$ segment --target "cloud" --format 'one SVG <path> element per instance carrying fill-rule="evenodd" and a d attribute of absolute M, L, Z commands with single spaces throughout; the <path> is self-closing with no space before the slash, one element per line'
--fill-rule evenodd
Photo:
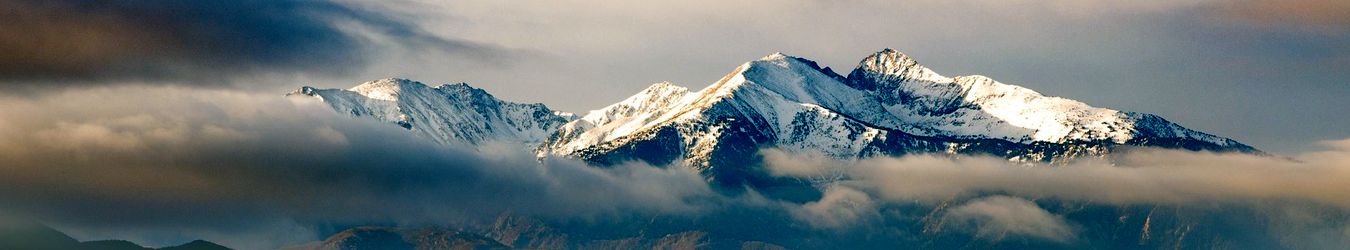
<path fill-rule="evenodd" d="M 1350 210 L 1350 165 L 1350 141 L 1327 142 L 1331 150 L 1306 154 L 1289 159 L 1269 156 L 1142 149 L 1113 156 L 1109 159 L 1091 159 L 1058 166 L 1022 166 L 999 159 L 979 157 L 954 158 L 934 155 L 924 155 L 895 158 L 875 158 L 852 163 L 841 162 L 820 167 L 824 169 L 835 169 L 842 165 L 848 170 L 844 179 L 860 188 L 874 191 L 881 197 L 890 200 L 938 202 L 943 200 L 987 193 L 1005 193 L 1022 197 L 1067 199 L 1112 204 L 1152 204 L 1239 203 L 1261 201 L 1288 201 L 1311 202 Z M 802 166 L 792 166 L 786 173 L 803 172 Z M 795 161 L 789 158 L 770 160 L 774 162 Z M 782 157 L 786 154 L 765 154 L 770 157 Z"/>
<path fill-rule="evenodd" d="M 836 180 L 846 174 L 847 169 L 847 165 L 835 158 L 832 158 L 819 153 L 807 152 L 791 152 L 783 150 L 764 150 L 760 152 L 764 156 L 765 164 L 772 167 L 766 169 L 770 175 L 785 176 L 806 177 L 816 180 Z"/>
<path fill-rule="evenodd" d="M 808 222 L 811 226 L 822 228 L 845 228 L 857 226 L 869 221 L 874 221 L 881 217 L 878 211 L 879 207 L 875 204 L 870 196 L 865 193 L 845 186 L 831 186 L 826 189 L 821 199 L 798 206 L 788 206 L 792 208 L 799 208 L 794 210 L 794 215 L 797 219 Z"/>
<path fill-rule="evenodd" d="M 983 238 L 993 238 L 997 242 L 1000 238 L 1021 236 L 1030 237 L 1059 242 L 1067 242 L 1073 239 L 1074 234 L 1072 227 L 1068 225 L 1064 218 L 1052 214 L 1030 201 L 1020 198 L 1005 196 L 994 196 L 974 200 L 960 206 L 951 209 L 945 216 L 955 225 L 973 227 L 976 235 Z"/>
<path fill-rule="evenodd" d="M 106 84 L 133 82 L 218 86 L 232 84 L 235 78 L 264 74 L 296 74 L 343 75 L 364 67 L 382 47 L 403 47 L 423 51 L 441 51 L 450 55 L 478 60 L 499 61 L 509 54 L 506 50 L 484 44 L 433 35 L 395 15 L 367 8 L 356 8 L 328 0 L 160 1 L 17 0 L 0 3 L 0 14 L 8 17 L 0 28 L 0 86 L 30 88 L 53 86 Z"/>
<path fill-rule="evenodd" d="M 1113 227 L 1137 230 L 1155 227 L 1151 241 L 1146 231 L 1137 244 L 1207 245 L 1213 243 L 1168 241 L 1179 232 L 1227 238 L 1232 241 L 1295 248 L 1322 247 L 1346 244 L 1346 216 L 1350 211 L 1350 139 L 1322 142 L 1327 149 L 1289 157 L 1147 149 L 1129 149 L 1101 159 L 1084 159 L 1071 163 L 1051 165 L 1011 163 L 1003 159 L 974 156 L 915 155 L 842 161 L 822 161 L 820 157 L 769 150 L 764 151 L 767 171 L 783 176 L 814 179 L 839 173 L 831 185 L 847 187 L 847 196 L 826 194 L 820 201 L 805 204 L 796 218 L 821 229 L 866 226 L 879 220 L 849 220 L 867 212 L 839 210 L 839 197 L 869 202 L 883 221 L 905 218 L 914 219 L 879 223 L 892 226 L 916 223 L 923 225 L 922 233 L 939 236 L 942 228 L 956 228 L 995 245 L 1006 244 L 1012 234 L 1064 244 L 1107 244 L 1120 238 L 1101 238 L 1096 233 Z M 1202 234 L 1192 230 L 1199 226 L 1212 225 L 1244 225 L 1247 231 L 1212 228 Z M 1088 224 L 1090 233 L 1078 234 L 1076 224 Z M 1043 208 L 1026 200 L 1038 200 L 1055 206 Z M 898 210 L 915 209 L 928 213 L 908 214 Z M 1102 220 L 1120 220 L 1105 227 Z M 948 204 L 964 204 L 946 210 Z"/>
<path fill-rule="evenodd" d="M 507 210 L 526 216 L 575 220 L 608 220 L 646 214 L 696 214 L 714 194 L 700 176 L 683 168 L 636 165 L 596 168 L 574 160 L 550 159 L 539 162 L 524 148 L 502 145 L 481 149 L 447 147 L 422 140 L 393 125 L 340 116 L 318 102 L 221 90 L 190 90 L 179 88 L 124 86 L 68 91 L 27 100 L 0 99 L 0 157 L 0 210 L 88 233 L 153 232 L 187 236 L 237 235 L 221 240 L 232 246 L 276 245 L 279 241 L 311 238 L 293 229 L 328 224 L 395 223 L 405 225 L 426 225 L 490 219 Z M 248 237 L 267 237 L 290 236 L 256 243 Z M 147 235 L 121 235 L 134 240 Z M 105 98 L 116 98 L 119 102 L 104 102 Z"/>

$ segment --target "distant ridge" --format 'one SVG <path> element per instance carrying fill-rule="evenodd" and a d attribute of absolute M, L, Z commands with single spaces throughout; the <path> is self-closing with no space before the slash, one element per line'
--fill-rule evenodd
<path fill-rule="evenodd" d="M 61 250 L 65 249 L 84 250 L 217 250 L 229 250 L 231 249 L 205 240 L 195 240 L 181 245 L 161 248 L 149 248 L 124 240 L 98 240 L 81 242 L 57 230 L 37 222 L 28 221 L 0 219 L 0 249 L 9 250 Z"/>

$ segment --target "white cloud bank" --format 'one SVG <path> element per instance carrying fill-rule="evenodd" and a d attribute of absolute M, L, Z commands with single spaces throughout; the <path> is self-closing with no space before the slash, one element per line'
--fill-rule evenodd
<path fill-rule="evenodd" d="M 638 164 L 596 168 L 576 160 L 551 159 L 541 162 L 521 147 L 496 145 L 479 150 L 439 145 L 418 138 L 397 127 L 370 120 L 344 117 L 318 102 L 283 98 L 280 94 L 253 94 L 221 90 L 195 90 L 171 87 L 122 86 L 70 91 L 21 99 L 0 99 L 0 185 L 0 213 L 33 218 L 88 236 L 142 240 L 147 235 L 208 236 L 231 247 L 266 248 L 312 240 L 312 233 L 296 231 L 318 224 L 396 223 L 402 225 L 431 225 L 490 219 L 507 210 L 523 215 L 574 220 L 619 220 L 633 215 L 699 213 L 706 199 L 716 196 L 700 176 L 682 168 L 659 168 Z"/>
<path fill-rule="evenodd" d="M 1030 166 L 1015 164 L 1001 159 L 980 157 L 950 157 L 931 155 L 919 155 L 895 158 L 883 157 L 850 162 L 834 162 L 811 166 L 822 161 L 815 157 L 799 158 L 786 153 L 765 152 L 771 171 L 781 175 L 807 177 L 827 172 L 843 172 L 845 184 L 863 190 L 868 190 L 881 198 L 893 201 L 935 202 L 985 193 L 1005 193 L 1022 197 L 1064 199 L 1123 205 L 1165 203 L 1174 204 L 1251 202 L 1258 201 L 1307 201 L 1350 210 L 1350 139 L 1326 142 L 1328 150 L 1295 156 L 1291 158 L 1242 154 L 1224 154 L 1148 149 L 1138 149 L 1115 155 L 1108 159 L 1090 159 L 1062 165 Z"/>

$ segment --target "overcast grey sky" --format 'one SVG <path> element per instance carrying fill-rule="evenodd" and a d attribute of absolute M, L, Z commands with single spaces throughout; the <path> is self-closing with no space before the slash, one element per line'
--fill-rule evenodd
<path fill-rule="evenodd" d="M 699 90 L 740 64 L 777 51 L 812 59 L 846 74 L 863 56 L 887 47 L 902 51 L 946 76 L 978 74 L 1101 107 L 1158 114 L 1188 127 L 1234 138 L 1270 152 L 1285 153 L 1314 149 L 1316 141 L 1349 138 L 1350 76 L 1350 2 L 1339 0 L 1182 0 L 1100 1 L 1093 0 L 817 1 L 443 1 L 421 0 L 378 1 L 340 0 L 334 3 L 319 1 L 242 1 L 239 5 L 210 3 L 148 8 L 152 11 L 192 14 L 165 15 L 170 22 L 224 24 L 223 28 L 174 25 L 106 34 L 148 33 L 176 39 L 153 40 L 163 50 L 113 43 L 108 50 L 153 51 L 152 65 L 109 73 L 100 64 L 63 57 L 41 63 L 37 70 L 9 66 L 0 76 L 10 82 L 56 82 L 65 87 L 68 79 L 44 76 L 76 73 L 85 84 L 160 82 L 283 94 L 302 85 L 345 88 L 374 78 L 405 77 L 432 84 L 466 82 L 509 100 L 545 103 L 563 111 L 582 112 L 616 102 L 655 82 L 666 81 Z M 44 17 L 41 11 L 25 11 L 38 30 L 57 31 L 66 28 L 94 35 L 100 26 L 77 24 L 122 20 L 106 11 L 70 18 L 59 4 L 19 2 L 20 8 L 63 10 Z M 174 42 L 199 40 L 230 44 L 197 51 Z M 148 9 L 136 4 L 123 4 L 134 22 Z M 7 51 L 9 59 L 51 58 Z M 76 54 L 98 59 L 109 53 Z M 24 44 L 12 36 L 1 42 Z"/>

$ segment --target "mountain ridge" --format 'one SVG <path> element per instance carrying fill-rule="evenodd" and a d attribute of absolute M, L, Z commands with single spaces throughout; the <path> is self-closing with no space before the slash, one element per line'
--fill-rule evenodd
<path fill-rule="evenodd" d="M 577 158 L 602 165 L 638 160 L 657 165 L 679 163 L 695 168 L 712 180 L 720 179 L 731 185 L 774 182 L 754 168 L 760 148 L 772 148 L 844 158 L 931 153 L 955 155 L 977 154 L 1001 157 L 1016 161 L 1053 162 L 1089 156 L 1103 156 L 1120 147 L 1149 147 L 1258 153 L 1256 149 L 1236 141 L 1182 127 L 1156 115 L 1100 108 L 1067 98 L 1045 96 L 1036 91 L 978 75 L 945 77 L 901 52 L 887 48 L 867 56 L 845 77 L 808 59 L 777 53 L 741 64 L 713 84 L 696 91 L 667 82 L 656 83 L 619 102 L 578 116 L 548 109 L 541 104 L 521 104 L 499 100 L 484 91 L 463 84 L 431 86 L 404 79 L 388 79 L 365 83 L 348 90 L 318 90 L 305 86 L 290 95 L 315 96 L 339 111 L 358 116 L 372 116 L 412 129 L 450 132 L 421 132 L 443 143 L 457 142 L 446 135 L 465 135 L 463 141 L 474 145 L 488 139 L 511 140 L 533 149 L 541 157 L 557 156 Z M 416 123 L 420 119 L 438 119 L 437 112 L 468 114 L 475 119 L 440 119 L 435 122 Z M 528 107 L 529 116 L 497 111 L 503 107 Z M 492 127 L 507 127 L 501 136 Z M 489 121 L 484 127 L 475 125 L 478 120 Z M 386 102 L 399 103 L 392 111 Z M 434 93 L 410 94 L 406 90 Z"/>
<path fill-rule="evenodd" d="M 306 86 L 288 94 L 288 96 L 310 96 L 322 101 L 338 112 L 360 117 L 368 116 L 375 119 L 393 123 L 440 143 L 480 144 L 490 141 L 518 141 L 524 143 L 537 143 L 545 139 L 560 125 L 573 119 L 570 113 L 555 111 L 540 103 L 519 103 L 500 100 L 483 90 L 472 87 L 465 83 L 445 84 L 433 87 L 420 82 L 398 78 L 389 78 L 367 82 L 349 89 L 318 89 Z"/>
<path fill-rule="evenodd" d="M 208 241 L 199 239 L 178 245 L 157 248 L 147 247 L 125 240 L 108 239 L 100 240 L 80 241 L 56 229 L 36 221 L 19 219 L 0 218 L 0 249 L 64 249 L 113 250 L 117 249 L 136 250 L 230 250 L 230 248 Z"/>

